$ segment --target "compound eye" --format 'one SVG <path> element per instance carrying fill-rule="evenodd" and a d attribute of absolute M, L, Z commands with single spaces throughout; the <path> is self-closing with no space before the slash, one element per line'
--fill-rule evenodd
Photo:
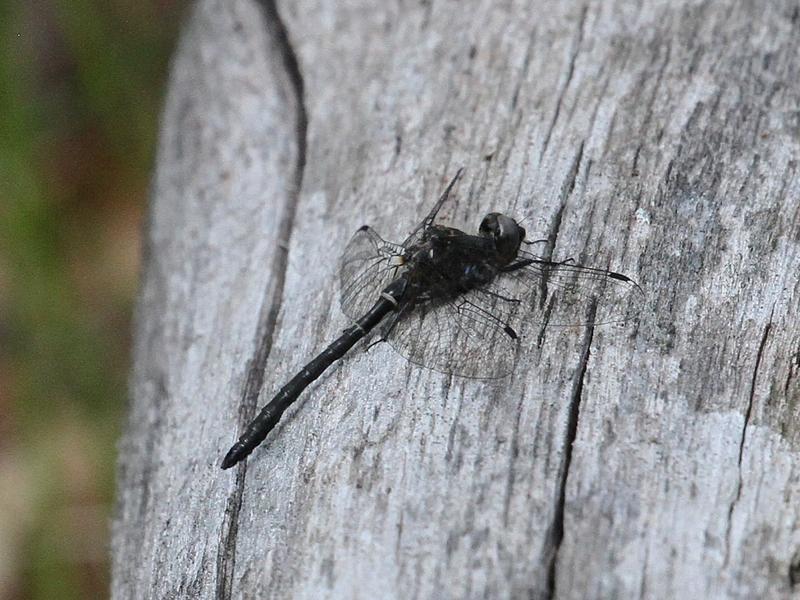
<path fill-rule="evenodd" d="M 516 221 L 504 215 L 497 216 L 497 227 L 498 233 L 495 234 L 496 246 L 499 254 L 505 259 L 510 260 L 517 254 L 519 247 L 525 235 L 524 229 L 518 226 Z"/>
<path fill-rule="evenodd" d="M 483 219 L 479 227 L 479 232 L 481 235 L 495 237 L 500 234 L 500 228 L 498 218 L 500 217 L 499 213 L 489 213 Z"/>

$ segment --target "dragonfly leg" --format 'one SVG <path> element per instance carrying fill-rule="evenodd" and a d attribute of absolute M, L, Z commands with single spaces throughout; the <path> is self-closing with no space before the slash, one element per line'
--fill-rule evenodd
<path fill-rule="evenodd" d="M 515 304 L 520 304 L 521 300 L 515 298 L 511 298 L 495 292 L 488 290 L 484 289 L 483 292 L 488 295 L 495 298 L 508 302 Z"/>
<path fill-rule="evenodd" d="M 575 264 L 575 260 L 572 258 L 568 258 L 562 261 L 537 260 L 535 259 L 524 259 L 500 268 L 499 271 L 505 273 L 512 272 L 530 265 L 535 264 L 547 267 L 548 266 L 552 267 L 570 264 Z"/>
<path fill-rule="evenodd" d="M 382 336 L 380 337 L 374 341 L 368 344 L 364 351 L 368 351 L 375 346 L 379 344 L 388 341 L 383 337 Z"/>
<path fill-rule="evenodd" d="M 457 310 L 460 312 L 472 312 L 473 314 L 477 314 L 501 327 L 505 333 L 507 335 L 512 339 L 517 339 L 518 335 L 514 329 L 506 322 L 484 308 L 479 306 L 466 298 L 464 298 L 457 304 Z"/>
<path fill-rule="evenodd" d="M 523 268 L 535 262 L 537 262 L 532 259 L 526 259 L 510 264 L 500 268 L 500 271 L 505 273 L 512 272 L 521 268 Z"/>
<path fill-rule="evenodd" d="M 402 307 L 400 309 L 392 313 L 387 317 L 387 321 L 380 330 L 380 334 L 378 338 L 370 343 L 364 351 L 368 351 L 375 346 L 381 343 L 388 341 L 388 336 L 397 324 L 404 310 Z"/>

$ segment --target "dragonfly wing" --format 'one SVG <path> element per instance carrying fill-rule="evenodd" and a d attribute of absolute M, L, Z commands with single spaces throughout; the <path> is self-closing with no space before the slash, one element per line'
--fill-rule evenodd
<path fill-rule="evenodd" d="M 388 325 L 387 340 L 397 352 L 413 363 L 444 373 L 466 377 L 485 379 L 500 378 L 511 372 L 518 349 L 518 337 L 511 324 L 520 304 L 487 294 L 485 290 L 473 290 L 451 299 L 439 299 L 415 306 L 405 314 L 401 313 Z"/>
<path fill-rule="evenodd" d="M 378 299 L 382 291 L 397 275 L 402 262 L 403 248 L 398 245 L 385 241 L 370 227 L 365 225 L 358 230 L 350 240 L 343 253 L 339 264 L 341 309 L 349 318 L 356 320 L 364 315 Z"/>
<path fill-rule="evenodd" d="M 498 282 L 510 296 L 520 299 L 522 318 L 525 322 L 545 324 L 549 326 L 575 326 L 596 325 L 625 322 L 637 313 L 644 299 L 643 290 L 636 282 L 624 275 L 609 270 L 585 266 L 571 261 L 555 262 L 521 250 L 517 263 L 520 267 L 499 276 Z"/>
<path fill-rule="evenodd" d="M 425 233 L 433 224 L 441 208 L 448 198 L 451 191 L 464 172 L 463 166 L 456 173 L 440 196 L 436 203 L 425 218 L 411 233 L 406 239 L 403 244 L 404 247 L 409 247 L 424 237 Z"/>

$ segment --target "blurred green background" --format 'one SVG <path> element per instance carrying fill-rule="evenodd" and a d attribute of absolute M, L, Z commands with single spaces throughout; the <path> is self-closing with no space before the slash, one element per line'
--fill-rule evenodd
<path fill-rule="evenodd" d="M 0 0 L 0 598 L 86 599 L 107 597 L 109 575 L 108 534 L 113 498 L 115 446 L 125 411 L 130 339 L 130 320 L 139 267 L 140 230 L 154 157 L 158 120 L 166 85 L 168 63 L 185 10 L 184 1 L 159 0 Z"/>

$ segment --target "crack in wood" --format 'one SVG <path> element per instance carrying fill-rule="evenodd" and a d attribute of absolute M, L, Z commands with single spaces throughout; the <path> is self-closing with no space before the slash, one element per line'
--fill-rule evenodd
<path fill-rule="evenodd" d="M 567 201 L 574 191 L 583 156 L 586 139 L 581 141 L 569 171 L 568 172 L 561 189 L 560 205 L 553 219 L 545 249 L 545 260 L 552 260 L 553 253 L 556 245 Z"/>
<path fill-rule="evenodd" d="M 790 587 L 795 588 L 800 582 L 800 550 L 797 550 L 792 556 L 788 571 L 788 576 Z"/>
<path fill-rule="evenodd" d="M 587 370 L 594 330 L 593 326 L 588 326 L 582 344 L 582 350 L 577 372 L 573 380 L 564 444 L 562 469 L 558 481 L 557 497 L 552 521 L 550 529 L 550 554 L 546 586 L 545 600 L 550 600 L 556 596 L 558 556 L 564 535 L 564 513 L 566 497 L 566 486 L 572 460 L 572 451 L 577 434 L 584 380 Z M 592 305 L 588 317 L 588 322 L 592 322 L 596 313 L 596 305 Z"/>
<path fill-rule="evenodd" d="M 789 389 L 792 381 L 800 370 L 800 348 L 792 355 L 790 360 L 785 381 L 783 387 L 783 396 L 788 399 Z"/>
<path fill-rule="evenodd" d="M 266 364 L 272 348 L 277 320 L 282 301 L 288 260 L 288 242 L 292 231 L 306 163 L 308 118 L 305 106 L 303 77 L 285 25 L 279 14 L 275 0 L 257 0 L 263 9 L 265 26 L 279 52 L 294 95 L 297 155 L 294 176 L 294 188 L 290 191 L 280 219 L 279 231 L 286 236 L 278 241 L 271 271 L 275 279 L 268 284 L 260 310 L 256 336 L 257 341 L 255 351 L 248 363 L 247 374 L 238 419 L 238 430 L 242 430 L 255 414 L 259 394 L 263 386 Z M 218 598 L 231 598 L 238 531 L 238 520 L 241 507 L 247 468 L 246 460 L 238 464 L 234 489 L 228 499 L 221 530 L 216 569 L 216 594 Z"/>
<path fill-rule="evenodd" d="M 553 116 L 544 139 L 539 161 L 541 163 L 547 150 L 551 136 L 560 113 L 564 98 L 573 77 L 576 61 L 583 41 L 586 18 L 588 10 L 588 5 L 583 5 L 579 19 L 577 39 L 571 54 L 564 85 L 560 91 Z"/>
<path fill-rule="evenodd" d="M 547 261 L 551 261 L 557 241 L 567 201 L 574 190 L 583 155 L 586 140 L 582 140 L 577 151 L 570 169 L 562 186 L 560 205 L 554 217 L 549 231 L 542 258 Z M 544 309 L 544 314 L 537 338 L 537 347 L 541 348 L 554 304 L 555 297 L 551 297 L 547 307 L 543 303 L 548 296 L 547 279 L 547 273 L 544 273 L 540 281 L 540 309 Z"/>
<path fill-rule="evenodd" d="M 575 188 L 577 177 L 583 156 L 585 144 L 585 140 L 581 140 L 580 144 L 571 168 L 568 174 L 568 178 L 565 182 L 566 193 L 563 194 L 562 207 L 561 212 L 563 212 L 563 207 L 566 203 L 567 198 L 572 194 Z M 559 214 L 559 227 L 560 225 L 560 220 L 561 214 Z M 557 235 L 558 231 L 557 229 L 553 235 Z"/>
<path fill-rule="evenodd" d="M 667 41 L 663 59 L 659 65 L 653 88 L 646 105 L 644 118 L 640 127 L 640 131 L 645 132 L 649 130 L 653 117 L 655 103 L 659 95 L 663 81 L 665 72 L 670 64 L 670 60 L 672 53 L 672 46 L 670 41 Z M 639 161 L 643 144 L 639 143 L 635 151 L 630 175 L 637 178 L 639 174 Z M 646 78 L 643 78 L 641 85 L 646 85 Z M 654 58 L 658 57 L 657 53 Z"/>
<path fill-rule="evenodd" d="M 535 28 L 530 34 L 530 36 L 523 61 L 523 64 L 512 95 L 511 106 L 511 112 L 513 113 L 516 109 L 522 85 L 527 79 L 533 50 L 533 46 L 536 39 Z"/>
<path fill-rule="evenodd" d="M 751 419 L 754 400 L 756 382 L 764 350 L 772 324 L 772 320 L 775 306 L 773 305 L 769 320 L 765 327 L 759 346 L 753 371 L 747 407 L 745 413 L 743 426 L 739 444 L 737 462 L 738 475 L 735 495 L 728 508 L 728 515 L 725 538 L 725 555 L 722 567 L 726 567 L 729 563 L 731 551 L 731 538 L 733 517 L 736 506 L 740 500 L 743 486 L 742 462 L 748 427 Z"/>

